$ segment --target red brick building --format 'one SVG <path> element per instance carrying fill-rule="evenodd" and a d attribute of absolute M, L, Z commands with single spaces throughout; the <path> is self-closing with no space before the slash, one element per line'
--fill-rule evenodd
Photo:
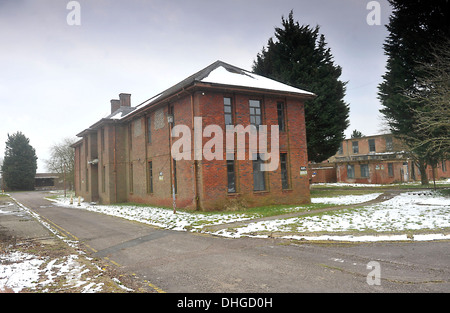
<path fill-rule="evenodd" d="M 277 204 L 297 204 L 310 202 L 308 177 L 306 170 L 308 164 L 304 115 L 304 101 L 316 95 L 260 76 L 223 62 L 218 61 L 137 106 L 132 107 L 129 94 L 119 94 L 119 100 L 111 100 L 111 114 L 79 133 L 80 140 L 73 145 L 75 149 L 75 192 L 86 200 L 104 203 L 137 202 L 160 206 L 173 207 L 172 189 L 176 190 L 176 207 L 207 210 L 218 210 L 234 206 L 257 206 Z M 267 125 L 268 151 L 272 152 L 271 125 L 279 125 L 279 163 L 273 171 L 261 171 L 259 165 L 268 162 L 249 145 L 249 138 L 245 142 L 246 159 L 240 159 L 237 154 L 238 145 L 232 150 L 227 150 L 223 139 L 223 157 L 210 160 L 203 157 L 197 160 L 194 156 L 199 145 L 203 147 L 209 146 L 211 138 L 204 135 L 199 139 L 194 137 L 194 131 L 201 116 L 201 131 L 203 135 L 208 125 L 219 125 L 224 131 L 227 125 L 256 125 Z M 183 151 L 192 158 L 175 161 L 170 149 L 179 138 L 171 135 L 171 129 L 177 125 L 184 125 L 186 130 L 190 130 L 190 146 Z M 257 156 L 254 161 L 249 155 Z"/>
<path fill-rule="evenodd" d="M 421 174 L 417 165 L 410 156 L 405 145 L 391 134 L 378 135 L 347 139 L 342 142 L 340 148 L 334 156 L 328 159 L 327 167 L 334 166 L 336 169 L 336 178 L 332 182 L 358 183 L 369 184 L 385 184 L 406 182 L 420 180 Z M 450 160 L 444 160 L 440 162 L 435 170 L 435 179 L 446 178 L 450 177 Z M 432 175 L 431 166 L 427 166 L 428 179 L 432 180 Z"/>

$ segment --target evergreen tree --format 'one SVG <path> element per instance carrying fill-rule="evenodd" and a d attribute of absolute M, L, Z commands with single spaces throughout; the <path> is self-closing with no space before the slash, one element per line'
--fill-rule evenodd
<path fill-rule="evenodd" d="M 365 136 L 359 131 L 355 129 L 355 131 L 354 129 L 351 135 L 351 138 L 360 138 Z"/>
<path fill-rule="evenodd" d="M 335 154 L 340 144 L 345 138 L 344 131 L 349 125 L 349 106 L 343 100 L 345 93 L 345 83 L 339 80 L 342 68 L 334 64 L 330 49 L 326 47 L 325 36 L 319 33 L 319 26 L 312 28 L 307 25 L 300 26 L 298 22 L 294 22 L 292 10 L 287 19 L 282 18 L 282 28 L 275 28 L 275 41 L 270 38 L 266 47 L 258 54 L 253 66 L 253 72 L 317 94 L 317 98 L 305 102 L 305 113 L 308 155 L 310 161 L 320 162 Z"/>
<path fill-rule="evenodd" d="M 390 33 L 384 44 L 385 53 L 388 57 L 386 68 L 387 70 L 383 77 L 384 81 L 379 86 L 379 98 L 383 107 L 380 111 L 383 115 L 392 133 L 403 139 L 411 149 L 417 159 L 422 175 L 422 184 L 428 183 L 425 170 L 427 164 L 437 163 L 434 157 L 426 145 L 416 146 L 415 140 L 425 141 L 426 132 L 417 132 L 418 117 L 416 112 L 421 110 L 423 103 L 410 96 L 421 92 L 418 78 L 426 76 L 419 64 L 425 64 L 430 63 L 432 56 L 430 51 L 433 45 L 450 36 L 450 5 L 449 1 L 388 0 L 393 9 L 387 29 Z"/>
<path fill-rule="evenodd" d="M 33 190 L 34 188 L 35 178 L 37 166 L 37 157 L 34 148 L 29 143 L 29 139 L 25 135 L 20 132 L 18 132 L 10 136 L 8 133 L 8 138 L 6 144 L 5 156 L 3 161 L 2 170 L 5 184 L 9 190 Z"/>

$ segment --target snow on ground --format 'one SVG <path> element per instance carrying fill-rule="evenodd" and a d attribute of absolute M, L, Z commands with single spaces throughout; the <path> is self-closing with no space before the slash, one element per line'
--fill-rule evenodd
<path fill-rule="evenodd" d="M 311 198 L 311 202 L 314 203 L 319 203 L 332 204 L 341 205 L 352 204 L 361 203 L 373 200 L 377 198 L 378 196 L 382 194 L 383 193 L 371 193 L 373 194 L 357 195 L 353 195 L 341 196 L 333 197 Z"/>
<path fill-rule="evenodd" d="M 99 274 L 95 274 L 82 263 L 91 260 L 86 256 L 81 256 L 84 252 L 78 251 L 81 255 L 73 254 L 58 257 L 40 256 L 23 252 L 7 246 L 5 250 L 0 250 L 0 293 L 5 292 L 12 292 L 17 293 L 25 289 L 38 292 L 45 292 L 61 290 L 65 292 L 75 290 L 82 293 L 90 293 L 103 292 L 104 283 L 94 281 Z M 20 217 L 30 215 L 35 218 L 58 237 L 71 247 L 76 247 L 77 243 L 60 236 L 49 224 L 45 222 L 35 213 L 19 203 L 8 202 L 0 206 L 0 215 L 15 215 Z M 13 246 L 26 249 L 28 248 L 22 243 L 17 243 Z M 97 268 L 101 274 L 101 269 Z"/>
<path fill-rule="evenodd" d="M 316 183 L 312 184 L 315 186 L 334 187 L 381 187 L 386 185 L 378 184 L 370 184 L 352 183 L 342 183 L 338 182 L 340 183 Z"/>
<path fill-rule="evenodd" d="M 374 187 L 398 186 L 416 186 L 421 184 L 421 182 L 419 181 L 410 181 L 412 182 L 394 183 L 389 185 L 381 184 L 374 184 L 352 183 L 345 183 L 341 182 L 333 183 L 316 183 L 312 184 L 315 186 L 330 187 L 365 187 L 369 188 Z M 446 178 L 448 179 L 444 179 L 438 180 L 437 179 L 436 184 L 450 184 L 450 178 Z M 428 182 L 433 185 L 433 183 L 432 179 Z"/>
<path fill-rule="evenodd" d="M 344 209 L 337 211 L 298 217 L 250 223 L 246 226 L 229 230 L 221 230 L 216 234 L 231 237 L 239 237 L 260 232 L 269 233 L 273 232 L 282 233 L 332 233 L 332 235 L 307 236 L 297 235 L 288 235 L 283 238 L 299 238 L 315 240 L 342 240 L 365 241 L 388 240 L 406 240 L 412 238 L 406 235 L 395 236 L 384 234 L 390 232 L 408 232 L 416 230 L 428 230 L 433 233 L 450 227 L 450 199 L 431 192 L 427 196 L 407 192 L 399 195 L 389 200 L 355 209 Z M 355 203 L 350 198 L 358 196 L 342 196 L 344 197 L 320 198 L 325 203 L 335 203 L 344 204 Z M 435 234 L 431 235 L 414 235 L 412 239 L 417 240 L 449 239 L 450 235 Z M 384 233 L 380 235 L 360 235 L 359 232 Z M 344 232 L 357 233 L 350 236 L 338 234 Z"/>
<path fill-rule="evenodd" d="M 261 216 L 257 214 L 209 213 L 196 213 L 178 212 L 174 215 L 171 209 L 129 205 L 98 205 L 82 202 L 79 207 L 76 200 L 73 204 L 69 204 L 69 198 L 60 197 L 53 201 L 58 205 L 71 208 L 88 210 L 120 217 L 174 230 L 183 231 L 189 230 L 203 232 L 203 225 L 215 225 L 239 221 L 248 221 L 247 226 L 223 229 L 212 234 L 236 238 L 244 236 L 260 237 L 264 238 L 273 233 L 282 238 L 302 240 L 329 240 L 366 242 L 370 241 L 429 240 L 450 239 L 450 235 L 445 233 L 450 227 L 450 198 L 431 192 L 421 195 L 416 192 L 406 192 L 386 201 L 351 209 L 344 209 L 331 212 L 311 214 L 297 217 L 254 222 L 250 220 Z M 45 290 L 46 286 L 50 286 L 61 276 L 66 276 L 65 287 L 80 287 L 83 292 L 101 292 L 103 283 L 95 283 L 82 277 L 88 270 L 77 261 L 77 254 L 57 259 L 50 259 L 16 251 L 0 255 L 0 290 L 9 289 L 18 292 L 25 288 Z M 312 203 L 345 204 L 361 203 L 375 199 L 381 193 L 373 193 L 359 196 L 352 195 L 326 198 L 313 198 Z M 8 205 L 2 207 L 1 213 L 8 213 Z"/>
<path fill-rule="evenodd" d="M 450 229 L 450 199 L 433 192 L 422 195 L 412 192 L 406 192 L 386 201 L 361 207 L 317 214 L 312 213 L 309 215 L 290 218 L 254 222 L 250 220 L 261 216 L 256 214 L 250 215 L 226 213 L 213 213 L 209 214 L 180 212 L 173 214 L 172 210 L 152 207 L 125 205 L 99 205 L 84 203 L 80 206 L 68 204 L 70 199 L 58 198 L 55 203 L 68 207 L 93 211 L 116 216 L 157 226 L 168 229 L 185 231 L 189 230 L 201 232 L 204 225 L 215 225 L 240 221 L 249 221 L 246 226 L 220 230 L 212 234 L 229 237 L 239 237 L 244 236 L 267 237 L 268 232 L 286 233 L 285 238 L 294 238 L 292 233 L 304 239 L 318 240 L 319 238 L 333 240 L 357 240 L 362 241 L 411 239 L 409 234 L 395 237 L 386 233 L 410 232 L 417 230 L 433 233 L 433 235 L 415 235 L 413 240 L 429 240 L 450 238 L 450 235 L 442 235 L 442 229 Z M 361 203 L 372 200 L 378 197 L 381 193 L 373 193 L 365 195 L 352 195 L 324 198 L 313 198 L 312 203 L 345 204 L 352 204 Z M 344 235 L 343 232 L 353 232 L 352 236 Z M 323 233 L 332 233 L 324 236 Z M 369 233 L 378 235 L 365 235 Z"/>
<path fill-rule="evenodd" d="M 70 288 L 75 288 L 80 287 L 83 293 L 101 292 L 103 283 L 99 283 L 89 282 L 89 278 L 84 280 L 82 276 L 89 271 L 84 265 L 80 265 L 77 261 L 78 255 L 70 255 L 60 259 L 50 259 L 46 257 L 42 258 L 37 256 L 19 251 L 12 252 L 0 255 L 0 291 L 7 289 L 11 289 L 16 293 L 20 292 L 22 289 L 27 288 L 34 290 L 39 287 L 39 290 L 45 291 L 47 287 L 55 283 L 56 278 L 63 276 L 67 282 L 61 287 Z M 45 276 L 45 280 L 41 279 Z"/>
<path fill-rule="evenodd" d="M 83 209 L 87 210 L 119 217 L 144 223 L 163 228 L 181 231 L 185 231 L 189 228 L 198 229 L 202 228 L 204 224 L 213 225 L 248 220 L 260 216 L 256 214 L 249 215 L 243 214 L 223 213 L 190 213 L 178 211 L 174 215 L 173 210 L 155 207 L 130 205 L 100 205 L 83 202 L 82 201 L 80 207 L 74 199 L 74 204 L 70 205 L 70 198 L 65 199 L 60 197 L 55 200 L 58 205 L 76 209 Z"/>

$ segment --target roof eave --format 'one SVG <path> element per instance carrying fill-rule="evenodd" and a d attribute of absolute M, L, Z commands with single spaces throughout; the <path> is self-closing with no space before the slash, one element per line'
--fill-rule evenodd
<path fill-rule="evenodd" d="M 169 101 L 176 97 L 179 97 L 182 93 L 188 94 L 195 85 L 194 82 L 189 85 L 178 89 L 162 97 L 161 97 L 149 102 L 143 106 L 133 111 L 120 120 L 121 122 L 125 122 L 133 119 L 134 118 L 145 114 L 145 113 L 149 108 L 153 108 Z M 155 98 L 160 95 L 163 93 L 161 93 L 156 96 L 152 97 Z M 152 99 L 147 100 L 148 101 Z"/>
<path fill-rule="evenodd" d="M 101 119 L 92 125 L 75 136 L 80 137 L 81 137 L 90 133 L 93 133 L 101 126 L 108 123 L 114 123 L 120 120 L 121 119 L 113 119 L 103 118 Z"/>
<path fill-rule="evenodd" d="M 73 148 L 74 148 L 81 145 L 83 141 L 83 139 L 80 139 L 74 143 L 69 146 Z"/>
<path fill-rule="evenodd" d="M 199 88 L 225 89 L 231 91 L 239 91 L 247 93 L 249 92 L 251 93 L 264 94 L 278 96 L 282 95 L 283 96 L 288 96 L 298 98 L 305 100 L 313 99 L 317 97 L 317 95 L 310 93 L 299 93 L 295 92 L 278 90 L 261 88 L 235 85 L 223 84 L 204 82 L 196 82 L 195 86 Z"/>
<path fill-rule="evenodd" d="M 224 89 L 229 91 L 250 93 L 271 95 L 276 96 L 287 96 L 297 98 L 303 100 L 308 100 L 313 99 L 317 97 L 317 95 L 310 93 L 300 93 L 285 91 L 280 91 L 276 90 L 242 86 L 230 85 L 205 82 L 194 80 L 190 85 L 179 89 L 161 98 L 158 98 L 155 102 L 150 102 L 143 106 L 130 113 L 119 121 L 124 122 L 131 120 L 136 117 L 143 115 L 145 111 L 149 109 L 168 102 L 173 98 L 178 96 L 181 94 L 186 93 L 203 88 L 214 89 Z"/>

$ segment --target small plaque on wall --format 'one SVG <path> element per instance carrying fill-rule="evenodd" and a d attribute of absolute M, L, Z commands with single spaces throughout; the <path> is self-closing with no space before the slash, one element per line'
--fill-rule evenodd
<path fill-rule="evenodd" d="M 302 176 L 307 175 L 307 167 L 303 166 L 301 166 L 300 171 L 300 175 Z"/>

